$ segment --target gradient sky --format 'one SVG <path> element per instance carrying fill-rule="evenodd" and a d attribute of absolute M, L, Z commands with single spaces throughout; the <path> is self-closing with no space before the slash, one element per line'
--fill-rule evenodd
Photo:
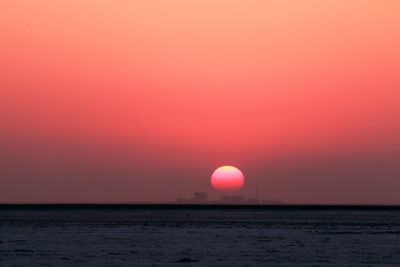
<path fill-rule="evenodd" d="M 221 165 L 234 165 L 243 171 L 246 181 L 242 194 L 253 197 L 257 185 L 260 198 L 295 203 L 381 204 L 400 203 L 400 0 L 323 1 L 173 0 L 94 1 L 76 0 L 40 1 L 1 0 L 0 5 L 0 203 L 171 201 L 178 197 L 188 197 L 195 191 L 208 191 L 213 199 L 220 195 L 210 186 L 210 174 Z"/>

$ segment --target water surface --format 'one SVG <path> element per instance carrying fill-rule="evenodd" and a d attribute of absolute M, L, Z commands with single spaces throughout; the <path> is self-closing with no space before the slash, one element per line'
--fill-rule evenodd
<path fill-rule="evenodd" d="M 144 205 L 66 205 L 4 206 L 0 207 L 0 265 L 9 266 L 33 265 L 104 266 L 257 266 L 288 266 L 292 265 L 317 266 L 347 265 L 351 266 L 398 265 L 400 261 L 400 207 L 314 206 L 274 206 Z"/>

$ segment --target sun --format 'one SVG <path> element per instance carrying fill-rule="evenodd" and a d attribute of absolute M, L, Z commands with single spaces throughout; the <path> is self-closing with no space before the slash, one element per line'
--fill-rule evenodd
<path fill-rule="evenodd" d="M 242 173 L 238 168 L 231 166 L 224 166 L 217 168 L 213 173 L 211 177 L 211 183 L 213 187 L 217 190 L 221 192 L 233 192 L 237 191 L 243 187 L 244 183 L 244 177 Z"/>

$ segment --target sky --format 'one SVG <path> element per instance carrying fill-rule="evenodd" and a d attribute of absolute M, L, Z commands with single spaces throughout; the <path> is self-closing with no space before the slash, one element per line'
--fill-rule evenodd
<path fill-rule="evenodd" d="M 55 1 L 1 0 L 0 8 L 0 203 L 80 203 L 169 202 L 179 197 L 190 197 L 195 191 L 208 192 L 212 200 L 221 197 L 210 185 L 211 174 L 218 166 L 231 165 L 238 167 L 245 175 L 245 187 L 238 193 L 253 198 L 257 186 L 260 199 L 300 204 L 400 204 L 400 2 L 395 0 L 330 0 L 324 1 L 204 0 L 200 1 L 182 0 L 107 0 L 61 0 Z"/>

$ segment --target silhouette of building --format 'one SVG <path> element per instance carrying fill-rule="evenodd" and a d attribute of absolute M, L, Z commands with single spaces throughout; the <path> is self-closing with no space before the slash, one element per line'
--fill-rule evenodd
<path fill-rule="evenodd" d="M 195 192 L 194 195 L 193 201 L 196 202 L 207 202 L 208 200 L 208 194 L 204 192 Z"/>
<path fill-rule="evenodd" d="M 245 201 L 245 196 L 241 195 L 232 195 L 234 196 L 228 195 L 224 195 L 226 196 L 221 196 L 220 201 L 224 203 L 244 203 Z"/>
<path fill-rule="evenodd" d="M 178 197 L 176 201 L 179 203 L 187 203 L 188 201 L 188 199 L 180 197 L 179 198 Z"/>
<path fill-rule="evenodd" d="M 245 197 L 242 195 L 235 195 L 231 197 L 232 201 L 233 202 L 237 203 L 241 203 L 245 202 Z"/>
<path fill-rule="evenodd" d="M 228 195 L 226 196 L 221 196 L 220 200 L 222 201 L 220 202 L 231 202 L 232 201 L 232 197 Z"/>

